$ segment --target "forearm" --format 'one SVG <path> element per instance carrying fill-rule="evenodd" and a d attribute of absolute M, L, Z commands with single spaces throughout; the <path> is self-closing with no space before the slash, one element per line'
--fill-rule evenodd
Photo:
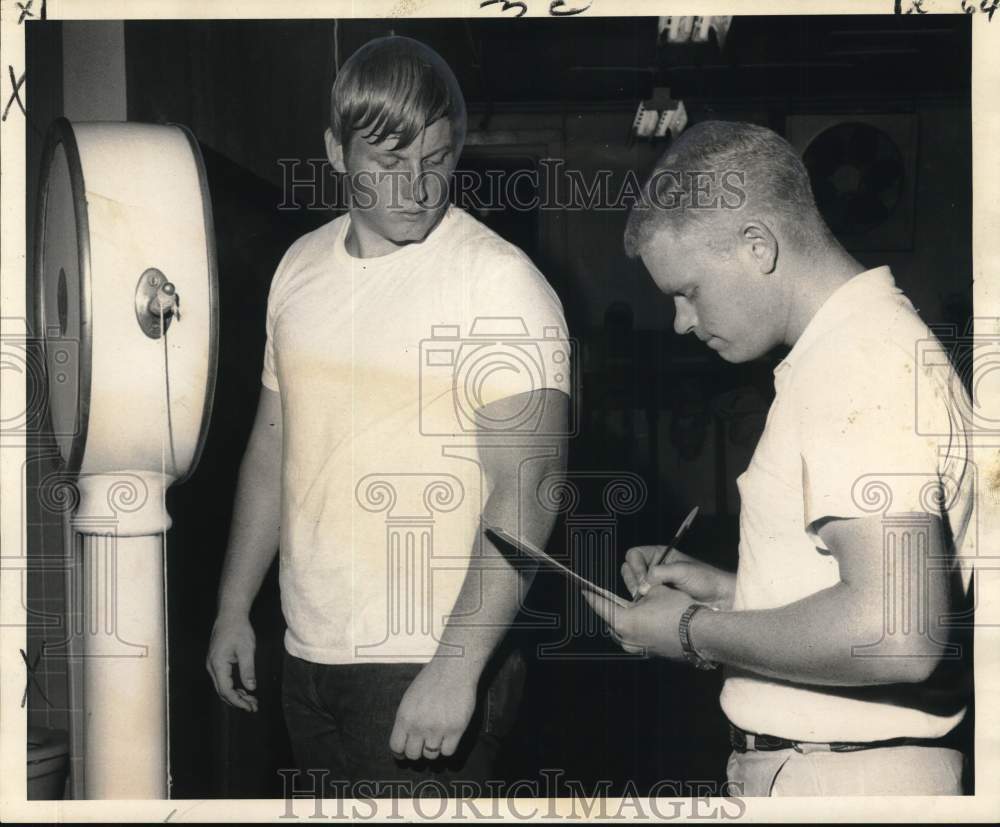
<path fill-rule="evenodd" d="M 535 570 L 534 566 L 515 569 L 503 554 L 495 548 L 482 530 L 478 528 L 470 565 L 451 616 L 444 629 L 437 659 L 454 657 L 454 665 L 478 677 L 519 611 L 522 599 L 531 585 Z M 510 487 L 495 489 L 487 499 L 482 515 L 482 522 L 488 525 L 519 526 L 517 497 Z M 555 516 L 535 508 L 526 513 L 522 510 L 521 529 L 533 543 L 544 547 L 552 528 Z M 456 646 L 462 654 L 455 658 Z"/>
<path fill-rule="evenodd" d="M 484 534 L 482 525 L 500 526 L 519 533 L 539 547 L 545 546 L 557 515 L 550 509 L 544 508 L 538 496 L 539 487 L 548 478 L 562 473 L 565 467 L 567 422 L 569 397 L 559 391 L 545 389 L 531 392 L 533 396 L 518 395 L 493 402 L 483 408 L 483 434 L 497 436 L 490 423 L 510 421 L 528 406 L 539 405 L 543 413 L 536 434 L 550 434 L 550 439 L 525 440 L 515 433 L 512 445 L 484 439 L 479 446 L 479 458 L 486 500 L 470 554 L 470 565 L 452 613 L 442 635 L 441 645 L 434 660 L 439 666 L 460 667 L 463 674 L 477 678 L 519 611 L 522 596 L 527 592 L 534 575 L 534 568 L 515 568 Z"/>
<path fill-rule="evenodd" d="M 240 468 L 229 540 L 225 557 L 218 598 L 218 614 L 247 614 L 274 559 L 279 544 L 281 499 L 280 458 L 276 461 L 272 452 L 251 450 L 245 455 Z"/>
<path fill-rule="evenodd" d="M 750 611 L 700 611 L 691 623 L 691 638 L 698 653 L 706 659 L 774 678 L 808 684 L 853 686 L 906 682 L 925 679 L 934 654 L 926 644 L 926 636 L 905 635 L 894 641 L 884 637 L 882 593 L 858 593 L 843 582 L 781 608 Z M 883 645 L 880 656 L 859 656 L 857 649 L 881 641 Z"/>
<path fill-rule="evenodd" d="M 760 611 L 698 612 L 690 628 L 694 645 L 703 656 L 764 675 L 804 683 L 832 685 L 865 685 L 923 681 L 932 673 L 943 653 L 942 642 L 948 639 L 946 620 L 955 595 L 949 570 L 928 562 L 946 556 L 941 520 L 932 519 L 929 530 L 918 526 L 900 538 L 900 548 L 916 548 L 926 542 L 927 554 L 901 555 L 890 568 L 890 558 L 886 556 L 883 519 L 877 516 L 859 519 L 829 519 L 817 524 L 818 534 L 838 564 L 840 580 L 837 584 L 783 607 Z"/>

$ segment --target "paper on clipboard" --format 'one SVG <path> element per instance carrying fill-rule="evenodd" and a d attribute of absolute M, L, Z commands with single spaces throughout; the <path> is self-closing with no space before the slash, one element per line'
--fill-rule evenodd
<path fill-rule="evenodd" d="M 631 604 L 617 595 L 595 584 L 578 574 L 526 540 L 515 537 L 502 529 L 491 526 L 485 526 L 485 531 L 490 540 L 509 553 L 512 549 L 523 553 L 558 570 L 565 576 L 583 588 L 607 598 L 622 608 L 628 608 Z"/>

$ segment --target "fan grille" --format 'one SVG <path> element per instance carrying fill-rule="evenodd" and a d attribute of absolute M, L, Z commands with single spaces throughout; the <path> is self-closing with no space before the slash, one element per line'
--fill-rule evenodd
<path fill-rule="evenodd" d="M 845 122 L 826 129 L 811 142 L 803 154 L 803 162 L 809 174 L 818 209 L 831 230 L 838 235 L 856 235 L 868 232 L 885 223 L 902 200 L 905 174 L 902 154 L 894 141 L 883 131 L 869 124 L 857 122 Z"/>

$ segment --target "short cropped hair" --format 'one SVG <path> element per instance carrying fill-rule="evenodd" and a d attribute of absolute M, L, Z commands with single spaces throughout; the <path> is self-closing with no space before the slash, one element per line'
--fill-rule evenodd
<path fill-rule="evenodd" d="M 637 257 L 659 229 L 667 227 L 677 232 L 700 224 L 710 245 L 721 247 L 720 237 L 742 217 L 751 215 L 773 221 L 786 236 L 801 242 L 826 238 L 829 233 L 816 207 L 807 171 L 798 155 L 788 142 L 770 129 L 749 123 L 706 120 L 689 128 L 663 153 L 643 187 L 641 200 L 630 211 L 624 238 L 626 255 Z"/>
<path fill-rule="evenodd" d="M 331 128 L 333 135 L 346 150 L 352 135 L 359 130 L 370 143 L 380 143 L 390 137 L 397 138 L 396 148 L 404 149 L 412 143 L 423 129 L 443 117 L 449 118 L 457 153 L 464 142 L 466 125 L 466 107 L 457 79 L 447 63 L 430 47 L 413 39 L 400 36 L 390 36 L 369 41 L 351 56 L 340 69 L 331 91 Z"/>

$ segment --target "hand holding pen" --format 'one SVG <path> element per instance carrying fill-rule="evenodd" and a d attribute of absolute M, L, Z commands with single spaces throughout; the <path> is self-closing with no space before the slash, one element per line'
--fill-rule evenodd
<path fill-rule="evenodd" d="M 683 592 L 695 601 L 707 604 L 715 608 L 727 610 L 732 607 L 735 585 L 735 575 L 692 557 L 676 549 L 676 545 L 686 532 L 697 513 L 695 508 L 685 520 L 668 546 L 643 546 L 630 549 L 622 566 L 623 577 L 635 602 L 639 602 L 654 586 L 663 585 Z"/>
<path fill-rule="evenodd" d="M 669 552 L 677 545 L 692 524 L 699 511 L 699 507 L 695 506 L 688 514 L 675 533 L 670 543 L 657 549 L 646 563 L 646 568 L 641 578 L 633 589 L 629 586 L 635 600 L 640 600 L 648 591 L 652 584 L 648 580 L 649 572 L 656 566 L 660 565 Z M 625 573 L 625 568 L 629 566 L 628 561 L 623 567 L 623 576 Z M 631 578 L 626 575 L 626 583 Z M 638 549 L 632 549 L 629 553 L 636 551 Z"/>

